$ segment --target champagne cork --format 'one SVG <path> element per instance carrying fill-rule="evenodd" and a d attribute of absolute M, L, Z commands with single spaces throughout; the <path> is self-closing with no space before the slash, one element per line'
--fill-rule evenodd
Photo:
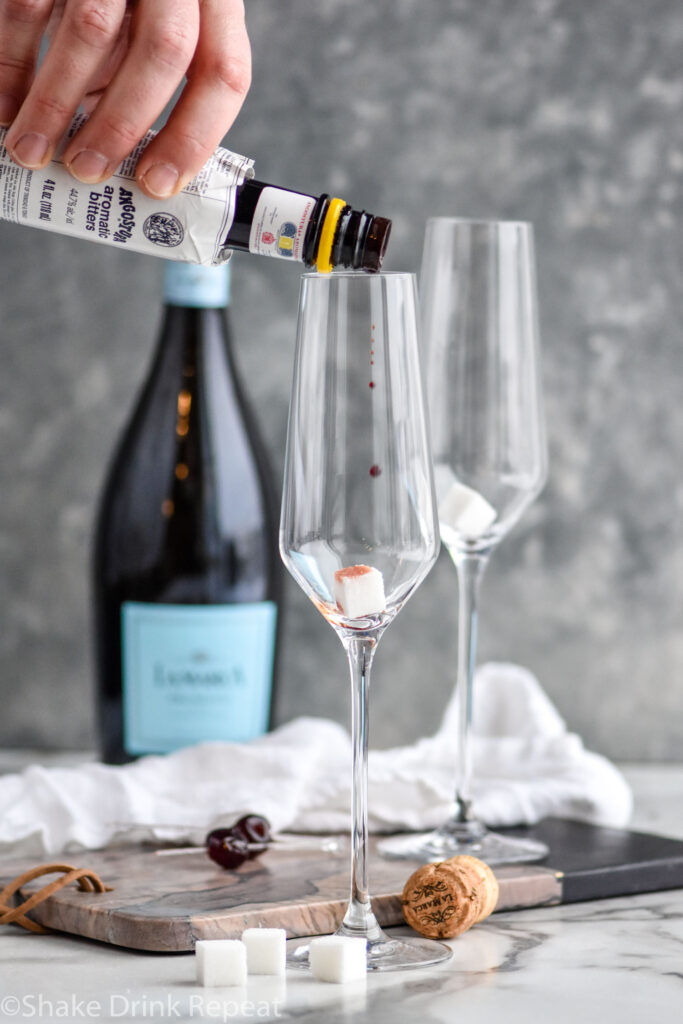
<path fill-rule="evenodd" d="M 412 874 L 405 885 L 402 896 L 403 915 L 407 923 L 421 934 L 433 938 L 452 938 L 461 934 L 490 914 L 498 901 L 498 883 L 490 868 L 476 858 L 467 855 L 440 862 L 423 865 Z"/>
<path fill-rule="evenodd" d="M 402 901 L 404 918 L 409 925 L 422 934 L 434 938 L 451 938 L 462 933 L 472 926 L 478 918 L 481 911 L 481 902 L 474 887 L 464 871 L 445 862 L 422 865 L 410 876 L 403 890 Z"/>
<path fill-rule="evenodd" d="M 480 915 L 475 923 L 485 919 L 495 910 L 499 896 L 499 883 L 493 871 L 489 865 L 475 857 L 468 855 L 459 855 L 444 862 L 455 866 L 459 866 L 474 873 L 483 905 Z"/>

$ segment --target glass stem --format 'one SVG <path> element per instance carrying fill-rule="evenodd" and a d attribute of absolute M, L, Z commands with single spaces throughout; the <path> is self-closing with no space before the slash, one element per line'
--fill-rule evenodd
<path fill-rule="evenodd" d="M 365 635 L 355 635 L 342 639 L 348 655 L 351 679 L 352 725 L 353 760 L 352 765 L 352 801 L 351 888 L 349 905 L 338 933 L 365 937 L 370 941 L 379 938 L 382 934 L 371 907 L 368 885 L 367 850 L 368 825 L 367 792 L 368 760 L 368 716 L 370 671 L 378 638 Z"/>
<path fill-rule="evenodd" d="M 488 554 L 467 555 L 459 554 L 454 557 L 458 577 L 459 595 L 457 677 L 456 688 L 458 732 L 454 815 L 449 824 L 453 825 L 472 821 L 471 790 L 472 768 L 471 732 L 473 694 L 473 681 L 476 664 L 478 611 L 477 607 L 480 584 L 488 562 Z"/>

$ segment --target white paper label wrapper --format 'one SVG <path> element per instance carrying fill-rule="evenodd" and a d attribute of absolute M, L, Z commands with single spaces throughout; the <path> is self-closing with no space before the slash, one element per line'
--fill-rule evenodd
<path fill-rule="evenodd" d="M 6 129 L 0 129 L 0 219 L 28 225 L 170 259 L 210 265 L 224 263 L 231 255 L 224 242 L 233 222 L 237 187 L 253 174 L 253 161 L 220 148 L 210 158 L 199 173 L 178 195 L 162 200 L 149 199 L 134 182 L 135 168 L 140 155 L 156 133 L 149 132 L 134 151 L 119 167 L 111 178 L 98 185 L 87 185 L 79 182 L 66 171 L 61 160 L 62 146 L 53 161 L 40 171 L 23 169 L 11 161 L 4 145 Z M 69 139 L 86 119 L 84 115 L 78 115 L 68 133 Z"/>

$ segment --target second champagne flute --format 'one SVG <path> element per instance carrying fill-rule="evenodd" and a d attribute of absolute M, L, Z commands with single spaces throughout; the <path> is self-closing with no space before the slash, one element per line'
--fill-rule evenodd
<path fill-rule="evenodd" d="M 428 939 L 394 940 L 381 930 L 372 909 L 368 890 L 367 805 L 368 701 L 371 664 L 381 635 L 434 564 L 439 547 L 431 463 L 418 353 L 414 275 L 337 273 L 332 275 L 305 274 L 302 283 L 297 351 L 289 425 L 280 538 L 281 555 L 291 574 L 337 633 L 349 657 L 352 698 L 352 842 L 350 903 L 337 934 L 367 939 L 367 966 L 370 971 L 424 966 L 449 958 L 450 948 Z M 291 966 L 308 966 L 308 946 L 303 944 L 289 953 Z M 331 686 L 335 673 L 324 666 Z"/>
<path fill-rule="evenodd" d="M 490 833 L 473 812 L 471 792 L 472 767 L 471 746 L 472 690 L 476 656 L 478 588 L 492 552 L 540 492 L 546 479 L 547 463 L 540 371 L 533 229 L 529 223 L 432 218 L 427 224 L 420 283 L 427 365 L 427 382 L 441 538 L 456 566 L 459 586 L 456 755 L 457 771 L 455 799 L 450 819 L 428 836 L 400 837 L 385 841 L 379 849 L 388 856 L 436 860 L 470 853 L 492 864 L 539 860 L 549 852 L 543 843 Z"/>

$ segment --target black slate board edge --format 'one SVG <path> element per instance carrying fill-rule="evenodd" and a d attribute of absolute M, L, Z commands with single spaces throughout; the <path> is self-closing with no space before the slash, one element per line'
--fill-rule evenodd
<path fill-rule="evenodd" d="M 562 902 L 567 903 L 645 893 L 683 887 L 683 864 L 682 860 L 668 859 L 645 864 L 623 865 L 590 871 L 578 872 L 562 876 Z"/>
<path fill-rule="evenodd" d="M 496 830 L 506 834 L 532 837 L 547 843 L 551 854 L 538 866 L 556 871 L 561 878 L 563 904 L 651 892 L 683 887 L 683 841 L 660 835 L 593 825 L 568 819 L 548 818 L 531 827 Z"/>

